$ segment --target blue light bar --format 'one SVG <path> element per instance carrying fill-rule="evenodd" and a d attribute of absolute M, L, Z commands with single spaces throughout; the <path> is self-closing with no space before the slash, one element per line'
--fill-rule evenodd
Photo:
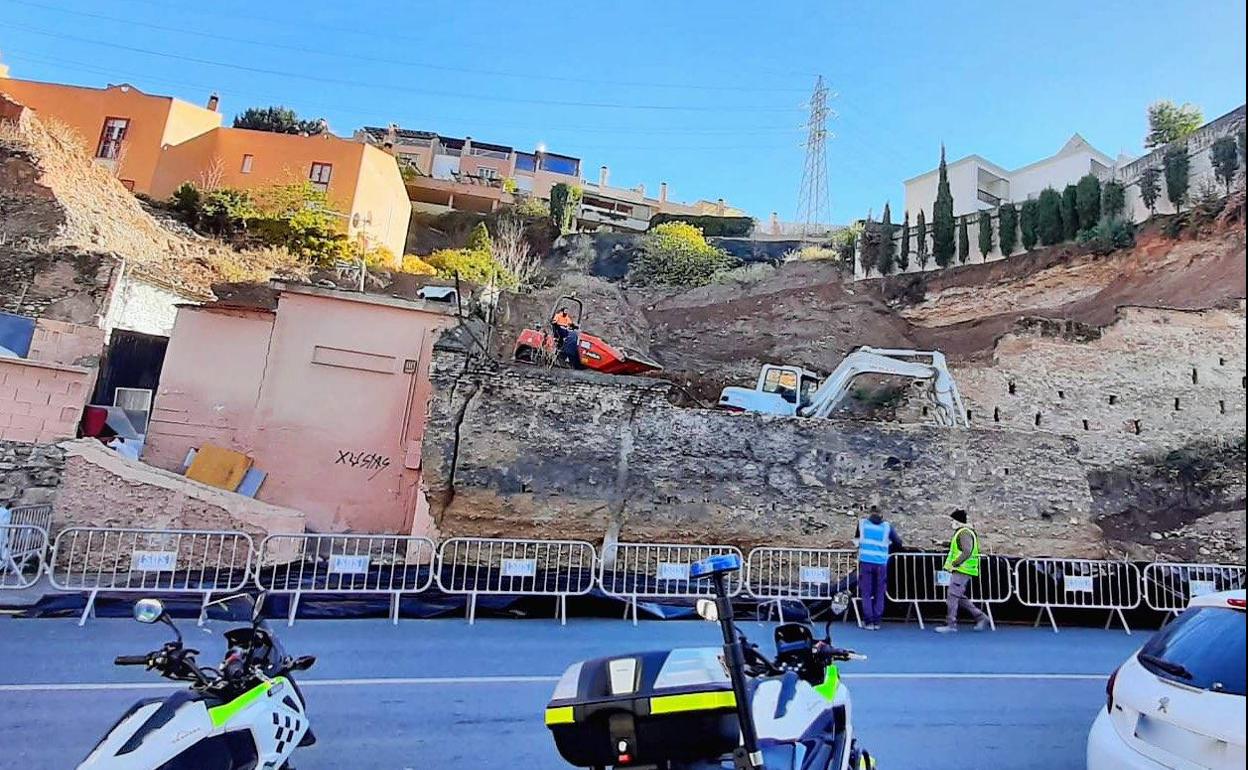
<path fill-rule="evenodd" d="M 735 554 L 722 554 L 709 557 L 690 566 L 690 577 L 695 580 L 708 577 L 715 574 L 739 571 L 741 567 L 741 558 Z"/>

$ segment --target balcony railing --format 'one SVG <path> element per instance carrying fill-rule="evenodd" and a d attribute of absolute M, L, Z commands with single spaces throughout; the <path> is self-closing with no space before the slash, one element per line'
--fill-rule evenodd
<path fill-rule="evenodd" d="M 980 188 L 977 192 L 977 198 L 981 201 L 996 206 L 1000 205 L 1002 199 Z"/>
<path fill-rule="evenodd" d="M 473 146 L 470 150 L 470 154 L 471 156 L 492 158 L 505 160 L 509 158 L 509 154 L 505 152 L 477 147 Z"/>

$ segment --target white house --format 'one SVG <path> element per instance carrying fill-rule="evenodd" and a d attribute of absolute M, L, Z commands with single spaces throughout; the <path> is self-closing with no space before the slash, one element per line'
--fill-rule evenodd
<path fill-rule="evenodd" d="M 1102 177 L 1116 162 L 1090 144 L 1077 133 L 1052 156 L 1010 171 L 978 155 L 972 154 L 947 164 L 947 169 L 955 217 L 997 207 L 1002 202 L 1019 202 L 1036 197 L 1048 186 L 1059 191 L 1090 172 Z M 938 168 L 905 181 L 905 209 L 914 219 L 921 209 L 930 221 L 938 183 Z"/>

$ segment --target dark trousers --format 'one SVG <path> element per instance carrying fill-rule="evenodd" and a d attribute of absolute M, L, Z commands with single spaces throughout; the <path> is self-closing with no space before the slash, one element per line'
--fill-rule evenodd
<path fill-rule="evenodd" d="M 863 622 L 869 625 L 881 623 L 884 611 L 887 583 L 887 564 L 878 564 L 859 562 L 859 594 L 861 599 L 863 616 Z"/>

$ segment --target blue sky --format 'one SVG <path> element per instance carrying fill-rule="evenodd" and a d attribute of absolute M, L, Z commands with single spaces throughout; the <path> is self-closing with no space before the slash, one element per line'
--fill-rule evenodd
<path fill-rule="evenodd" d="M 544 142 L 549 150 L 579 156 L 591 181 L 602 163 L 610 166 L 612 185 L 645 184 L 651 194 L 665 180 L 678 200 L 725 198 L 756 216 L 795 216 L 803 159 L 805 104 L 817 73 L 835 92 L 828 155 L 831 220 L 842 223 L 902 203 L 902 180 L 935 166 L 942 140 L 953 159 L 975 151 L 1009 169 L 1053 153 L 1076 131 L 1108 154 L 1141 152 L 1146 105 L 1159 98 L 1194 102 L 1210 120 L 1245 101 L 1245 5 L 1243 0 L 1006 3 L 938 2 L 571 2 L 333 3 L 310 0 L 109 0 L 0 0 L 0 53 L 15 77 L 92 85 L 119 82 L 201 103 L 216 89 L 228 116 L 251 105 L 282 103 L 309 117 L 325 116 L 336 133 L 390 123 L 528 148 Z"/>

